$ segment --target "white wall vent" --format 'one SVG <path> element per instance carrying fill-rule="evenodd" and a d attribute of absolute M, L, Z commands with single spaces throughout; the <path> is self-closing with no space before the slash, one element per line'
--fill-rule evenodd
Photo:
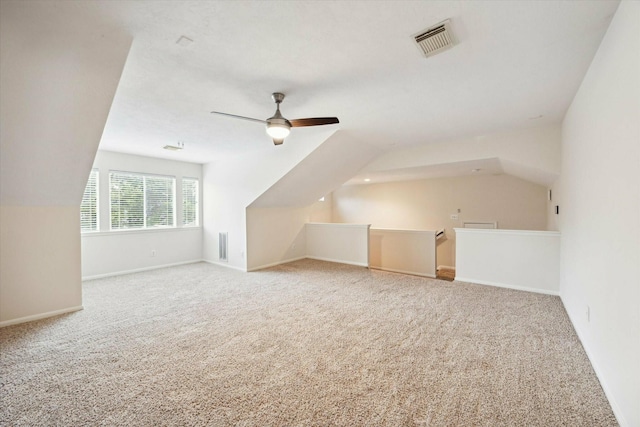
<path fill-rule="evenodd" d="M 423 55 L 427 57 L 434 55 L 450 48 L 455 44 L 455 40 L 451 31 L 450 24 L 450 20 L 446 20 L 438 24 L 413 36 L 416 44 Z"/>
<path fill-rule="evenodd" d="M 219 260 L 222 261 L 228 261 L 228 233 L 226 232 L 219 232 L 219 236 L 218 240 L 219 246 L 218 250 L 219 256 Z"/>

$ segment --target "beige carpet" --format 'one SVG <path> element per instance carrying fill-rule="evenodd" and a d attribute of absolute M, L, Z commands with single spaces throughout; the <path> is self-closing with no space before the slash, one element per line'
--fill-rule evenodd
<path fill-rule="evenodd" d="M 8 425 L 233 426 L 609 426 L 617 423 L 558 297 L 417 277 L 307 260 L 259 272 L 241 273 L 203 263 L 87 282 L 84 286 L 84 311 L 46 320 L 0 329 L 0 425 Z"/>

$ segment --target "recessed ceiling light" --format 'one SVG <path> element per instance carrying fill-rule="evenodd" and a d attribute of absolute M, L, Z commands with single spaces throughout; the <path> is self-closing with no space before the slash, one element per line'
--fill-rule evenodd
<path fill-rule="evenodd" d="M 372 180 L 369 178 L 365 178 L 364 180 L 365 182 L 369 182 Z"/>

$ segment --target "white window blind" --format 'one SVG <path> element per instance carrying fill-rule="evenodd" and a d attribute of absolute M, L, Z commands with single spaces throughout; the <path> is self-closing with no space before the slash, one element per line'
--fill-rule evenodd
<path fill-rule="evenodd" d="M 148 175 L 110 171 L 110 200 L 111 230 L 154 228 L 165 227 L 175 227 L 175 177 Z"/>
<path fill-rule="evenodd" d="M 145 176 L 145 213 L 146 227 L 175 227 L 175 178 L 171 177 Z"/>
<path fill-rule="evenodd" d="M 183 209 L 182 226 L 199 226 L 199 183 L 197 179 L 187 178 L 183 178 L 182 183 L 182 207 Z"/>
<path fill-rule="evenodd" d="M 84 191 L 80 209 L 80 217 L 81 231 L 83 232 L 98 231 L 98 184 L 99 174 L 97 169 L 92 169 Z"/>

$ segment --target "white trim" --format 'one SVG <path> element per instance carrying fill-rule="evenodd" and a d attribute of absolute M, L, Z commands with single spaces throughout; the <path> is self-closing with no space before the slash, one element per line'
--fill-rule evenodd
<path fill-rule="evenodd" d="M 165 264 L 135 269 L 107 273 L 84 277 L 82 277 L 82 282 L 97 279 L 129 274 L 147 271 L 164 268 L 196 263 L 205 261 L 201 259 L 192 260 L 175 263 Z"/>
<path fill-rule="evenodd" d="M 210 260 L 203 259 L 202 261 L 207 263 L 210 264 L 227 268 L 243 272 L 248 272 L 245 268 L 233 266 L 225 262 L 212 261 Z"/>
<path fill-rule="evenodd" d="M 362 224 L 340 223 L 318 223 L 308 222 L 310 223 L 305 223 L 305 225 L 310 226 L 336 226 L 348 228 L 370 228 L 371 224 Z"/>
<path fill-rule="evenodd" d="M 623 427 L 632 426 L 626 420 L 623 413 L 615 399 L 609 387 L 604 379 L 604 375 L 602 375 L 602 371 L 591 354 L 588 347 L 586 346 L 579 329 L 577 328 L 567 307 L 561 295 L 560 297 L 568 317 L 576 333 L 585 352 L 596 375 L 615 416 L 620 426 Z"/>
<path fill-rule="evenodd" d="M 352 262 L 343 260 L 320 257 L 308 256 L 305 258 L 312 259 L 322 261 L 351 265 L 369 268 L 369 264 L 367 263 Z"/>
<path fill-rule="evenodd" d="M 374 266 L 369 267 L 373 269 L 390 272 L 418 276 L 430 278 L 436 278 L 436 275 L 409 271 L 386 268 L 385 268 Z"/>
<path fill-rule="evenodd" d="M 464 233 L 487 234 L 500 234 L 521 235 L 546 237 L 555 236 L 560 236 L 560 232 L 556 231 L 548 231 L 526 230 L 517 230 L 495 229 L 483 229 L 461 228 L 454 228 L 455 233 Z"/>
<path fill-rule="evenodd" d="M 110 231 L 106 230 L 99 231 L 81 232 L 81 237 L 89 237 L 108 236 L 121 235 L 144 234 L 150 233 L 169 232 L 174 232 L 202 230 L 202 226 L 191 226 L 169 227 L 148 228 L 144 229 L 137 228 L 131 229 L 123 229 Z"/>
<path fill-rule="evenodd" d="M 0 322 L 0 328 L 12 325 L 34 321 L 56 316 L 69 313 L 78 311 L 83 310 L 83 306 L 81 305 L 79 306 L 71 307 L 63 309 L 32 315 Z"/>
<path fill-rule="evenodd" d="M 396 233 L 407 233 L 416 234 L 414 233 L 428 234 L 432 235 L 436 234 L 436 231 L 430 230 L 405 229 L 399 229 L 379 228 L 370 228 L 371 231 L 380 231 Z"/>
<path fill-rule="evenodd" d="M 251 272 L 271 267 L 296 261 L 301 260 L 307 258 L 306 256 L 302 256 L 300 257 L 291 258 L 289 259 L 275 262 L 251 268 L 246 270 L 247 272 Z"/>
<path fill-rule="evenodd" d="M 456 276 L 454 280 L 457 281 L 470 283 L 475 284 L 485 285 L 503 288 L 518 290 L 549 295 L 558 296 L 560 295 L 558 291 L 551 291 L 543 289 L 533 288 L 518 286 L 510 285 L 498 282 L 484 281 Z"/>

